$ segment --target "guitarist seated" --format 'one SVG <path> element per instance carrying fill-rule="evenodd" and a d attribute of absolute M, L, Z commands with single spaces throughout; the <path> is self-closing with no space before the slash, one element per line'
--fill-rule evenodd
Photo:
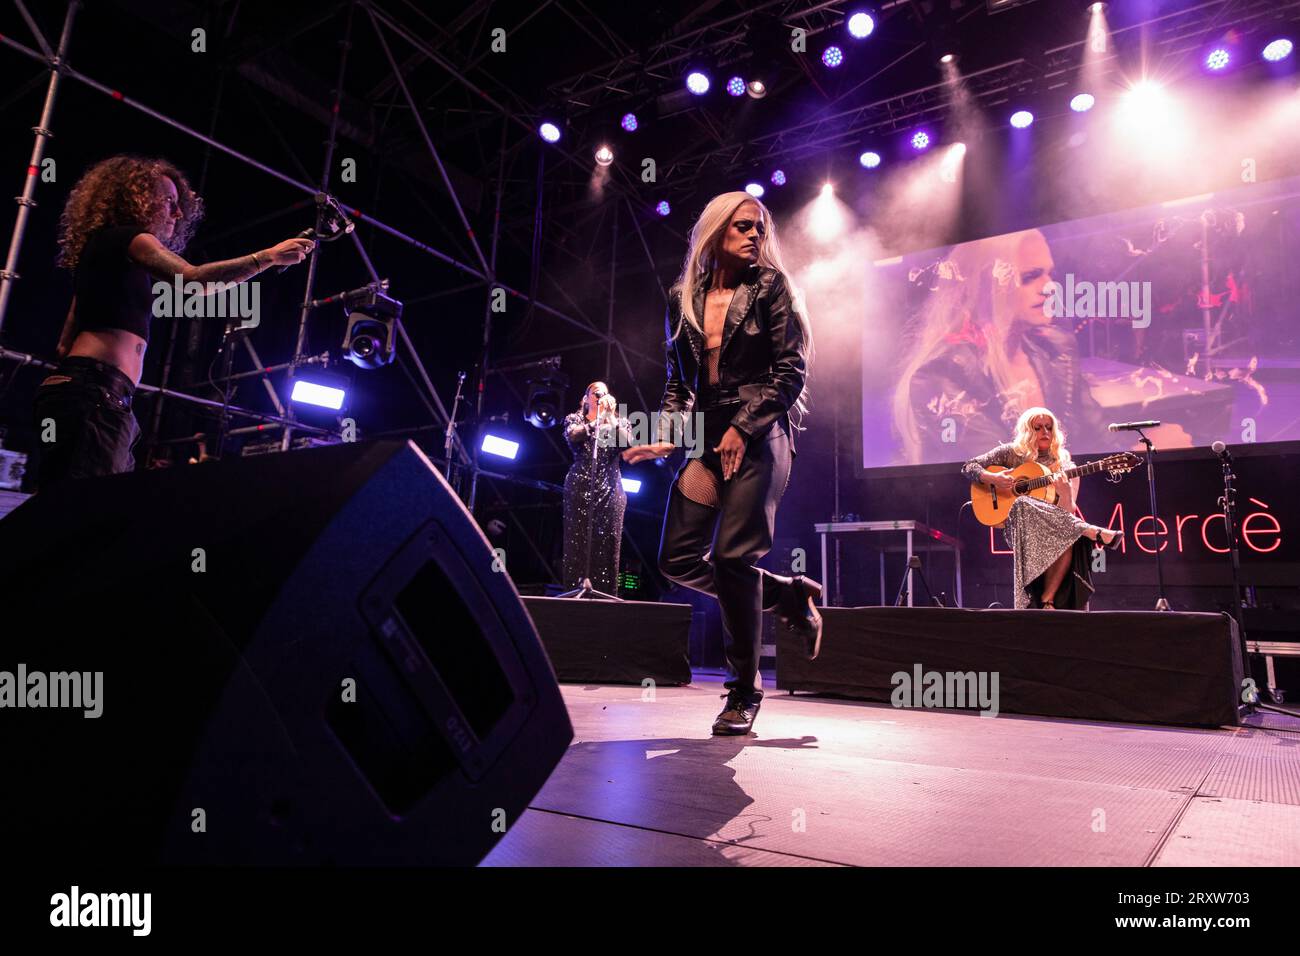
<path fill-rule="evenodd" d="M 1070 481 L 1060 472 L 1074 465 L 1065 446 L 1065 436 L 1053 413 L 1044 407 L 1032 407 L 1019 416 L 1013 440 L 967 462 L 962 471 L 969 481 L 1010 492 L 1016 481 L 1009 471 L 1031 460 L 1058 474 L 1051 483 L 1056 495 L 1054 503 L 1025 495 L 1015 498 L 1002 526 L 1004 537 L 1013 552 L 1015 608 L 1062 608 L 1086 610 L 1092 593 L 1090 553 L 1096 541 L 1107 547 L 1118 547 L 1124 532 L 1085 523 L 1078 515 L 1074 504 L 1079 478 Z M 1003 466 L 1008 472 L 994 473 L 988 468 Z"/>

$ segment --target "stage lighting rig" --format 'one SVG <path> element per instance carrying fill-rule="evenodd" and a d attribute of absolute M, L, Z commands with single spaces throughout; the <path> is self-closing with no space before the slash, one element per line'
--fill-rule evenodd
<path fill-rule="evenodd" d="M 554 356 L 535 364 L 527 380 L 528 390 L 524 410 L 524 419 L 537 428 L 547 429 L 555 426 L 563 416 L 563 406 L 565 390 L 569 384 L 568 378 L 560 369 L 560 357 Z"/>
<path fill-rule="evenodd" d="M 386 295 L 387 279 L 343 294 L 342 301 L 345 314 L 348 320 L 343 347 L 345 357 L 362 369 L 376 369 L 392 363 L 396 349 L 396 324 L 402 313 L 402 303 Z"/>

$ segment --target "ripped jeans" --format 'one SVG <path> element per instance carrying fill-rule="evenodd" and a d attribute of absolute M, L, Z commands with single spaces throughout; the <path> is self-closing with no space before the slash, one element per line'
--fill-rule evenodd
<path fill-rule="evenodd" d="M 39 490 L 69 479 L 116 474 L 134 470 L 133 448 L 140 438 L 140 430 L 131 408 L 135 387 L 128 377 L 112 365 L 85 356 L 71 356 L 63 359 L 56 370 L 43 381 L 36 394 L 34 412 L 39 451 L 36 483 Z"/>

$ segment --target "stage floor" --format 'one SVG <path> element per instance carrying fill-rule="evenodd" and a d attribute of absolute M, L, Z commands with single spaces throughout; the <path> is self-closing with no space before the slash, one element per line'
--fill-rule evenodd
<path fill-rule="evenodd" d="M 1205 730 L 1004 715 L 992 719 L 962 712 L 897 709 L 881 704 L 825 699 L 768 690 L 752 736 L 714 739 L 708 731 L 722 703 L 720 678 L 700 677 L 690 687 L 656 688 L 654 701 L 643 701 L 640 687 L 564 685 L 576 738 L 545 787 L 484 862 L 488 866 L 735 866 L 934 865 L 1064 866 L 1300 865 L 1300 720 L 1274 715 L 1250 719 L 1268 726 Z"/>

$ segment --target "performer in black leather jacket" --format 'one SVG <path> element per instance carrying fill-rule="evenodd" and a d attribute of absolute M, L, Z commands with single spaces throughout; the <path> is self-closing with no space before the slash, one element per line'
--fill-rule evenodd
<path fill-rule="evenodd" d="M 683 274 L 671 291 L 666 323 L 667 380 L 661 404 L 659 443 L 631 449 L 623 455 L 629 462 L 664 455 L 674 448 L 672 422 L 691 412 L 694 429 L 685 431 L 689 451 L 670 492 L 659 555 L 660 570 L 671 581 L 718 597 L 727 634 L 727 654 L 731 671 L 726 705 L 713 726 L 714 734 L 749 733 L 763 695 L 758 674 L 762 610 L 773 610 L 803 638 L 809 657 L 817 654 L 822 624 L 814 603 L 822 587 L 808 578 L 779 576 L 754 566 L 771 548 L 775 514 L 787 485 L 794 454 L 794 434 L 806 409 L 802 400 L 812 349 L 811 330 L 798 293 L 783 268 L 769 211 L 746 193 L 726 193 L 709 202 L 693 229 Z"/>

